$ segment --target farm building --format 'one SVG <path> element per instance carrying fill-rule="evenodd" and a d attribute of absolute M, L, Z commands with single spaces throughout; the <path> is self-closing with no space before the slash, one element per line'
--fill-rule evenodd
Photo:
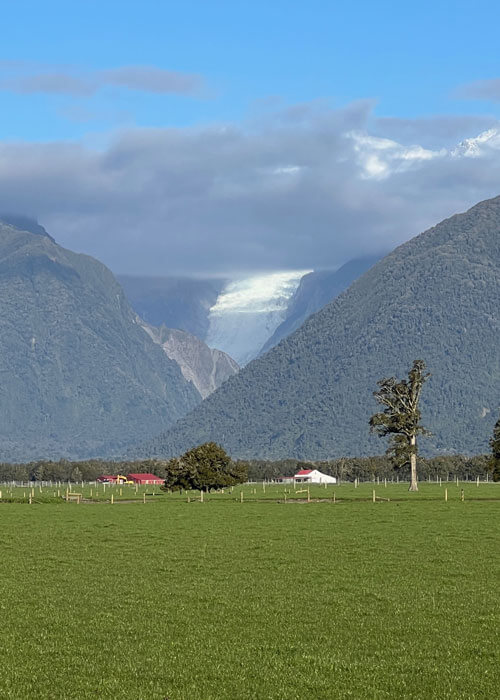
<path fill-rule="evenodd" d="M 162 479 L 153 474 L 149 473 L 139 473 L 137 474 L 128 474 L 127 477 L 130 481 L 140 485 L 161 485 L 164 483 L 164 479 Z"/>
<path fill-rule="evenodd" d="M 295 474 L 294 479 L 296 483 L 304 483 L 333 484 L 337 481 L 335 477 L 324 474 L 319 471 L 315 469 L 313 470 L 304 469 L 299 471 Z"/>

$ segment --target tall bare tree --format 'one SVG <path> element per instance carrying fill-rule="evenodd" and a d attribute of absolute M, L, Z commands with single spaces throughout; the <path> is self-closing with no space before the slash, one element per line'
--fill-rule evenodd
<path fill-rule="evenodd" d="M 415 360 L 411 369 L 408 374 L 408 379 L 398 380 L 392 377 L 378 381 L 379 390 L 373 393 L 377 401 L 385 407 L 383 412 L 375 413 L 371 418 L 369 423 L 372 431 L 383 437 L 389 435 L 390 439 L 387 453 L 391 455 L 399 467 L 409 463 L 411 476 L 409 491 L 418 491 L 417 470 L 417 435 L 430 433 L 420 424 L 421 416 L 419 401 L 424 383 L 430 377 L 430 373 L 425 373 L 425 363 L 421 360 Z"/>
<path fill-rule="evenodd" d="M 490 444 L 492 451 L 490 462 L 490 467 L 492 472 L 493 480 L 496 481 L 500 481 L 500 416 L 495 425 L 492 438 L 490 440 Z"/>

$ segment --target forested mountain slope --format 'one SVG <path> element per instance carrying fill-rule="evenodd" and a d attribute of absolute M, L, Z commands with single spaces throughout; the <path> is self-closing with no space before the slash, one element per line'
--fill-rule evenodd
<path fill-rule="evenodd" d="M 500 400 L 500 197 L 480 203 L 465 213 L 453 216 L 401 246 L 370 269 L 334 301 L 309 318 L 301 328 L 229 380 L 184 419 L 154 441 L 142 447 L 143 454 L 174 455 L 195 444 L 211 439 L 221 443 L 234 457 L 292 457 L 316 459 L 381 452 L 386 443 L 368 434 L 368 419 L 377 407 L 372 396 L 377 380 L 388 375 L 404 376 L 415 358 L 423 358 L 433 375 L 425 388 L 422 401 L 423 419 L 434 436 L 421 442 L 426 453 L 467 452 L 486 452 Z"/>
<path fill-rule="evenodd" d="M 302 325 L 308 317 L 319 310 L 328 303 L 334 299 L 367 270 L 379 260 L 381 256 L 355 259 L 349 261 L 336 270 L 314 271 L 303 276 L 298 287 L 289 305 L 285 319 L 265 344 L 259 354 L 263 354 Z"/>
<path fill-rule="evenodd" d="M 143 332 L 117 281 L 105 266 L 88 256 L 76 254 L 57 245 L 41 228 L 34 225 L 28 231 L 0 222 L 0 459 L 19 460 L 50 456 L 58 458 L 109 454 L 131 440 L 154 434 L 184 415 L 200 400 L 198 392 L 182 375 L 178 366 Z"/>

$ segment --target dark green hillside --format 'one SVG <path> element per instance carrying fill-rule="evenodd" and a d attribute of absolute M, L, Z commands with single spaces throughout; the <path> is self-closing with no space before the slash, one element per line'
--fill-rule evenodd
<path fill-rule="evenodd" d="M 339 295 L 351 284 L 379 260 L 381 256 L 350 260 L 335 271 L 328 270 L 311 272 L 302 277 L 299 286 L 290 302 L 285 320 L 280 324 L 274 333 L 265 344 L 259 354 L 263 354 L 276 345 L 283 339 L 301 326 L 309 316 L 316 312 Z"/>
<path fill-rule="evenodd" d="M 368 433 L 368 418 L 376 408 L 372 395 L 379 377 L 405 374 L 415 358 L 423 358 L 433 375 L 425 388 L 422 404 L 424 422 L 435 435 L 422 442 L 424 452 L 486 452 L 500 400 L 500 197 L 480 203 L 464 214 L 454 216 L 401 246 L 374 266 L 333 302 L 309 318 L 301 328 L 229 380 L 175 427 L 147 446 L 146 452 L 163 455 L 177 454 L 196 443 L 215 440 L 236 457 L 290 457 L 320 459 L 342 455 L 360 455 L 382 451 L 386 445 Z"/>
<path fill-rule="evenodd" d="M 119 285 L 106 267 L 90 257 L 73 253 L 60 247 L 48 236 L 0 223 L 0 459 L 26 459 L 47 456 L 84 456 L 94 454 L 107 454 L 132 439 L 154 434 L 190 410 L 200 398 L 193 386 L 184 380 L 179 369 L 138 325 Z"/>

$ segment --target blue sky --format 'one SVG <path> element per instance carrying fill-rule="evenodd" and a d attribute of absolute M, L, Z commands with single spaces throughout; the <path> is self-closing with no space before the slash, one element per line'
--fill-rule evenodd
<path fill-rule="evenodd" d="M 498 34 L 500 7 L 496 2 L 343 2 L 309 1 L 197 2 L 122 1 L 30 2 L 19 0 L 2 6 L 2 52 L 4 60 L 32 62 L 31 71 L 108 69 L 141 64 L 201 76 L 202 84 L 195 95 L 160 95 L 108 87 L 87 98 L 60 95 L 3 93 L 0 126 L 3 139 L 44 140 L 81 137 L 85 132 L 106 130 L 118 125 L 177 126 L 240 120 L 266 109 L 269 103 L 294 103 L 322 99 L 337 105 L 364 98 L 376 99 L 378 116 L 412 117 L 437 114 L 485 114 L 499 116 L 499 102 L 458 99 L 456 89 L 464 83 L 497 77 L 499 69 Z"/>
<path fill-rule="evenodd" d="M 37 216 L 62 245 L 97 256 L 115 271 L 142 274 L 222 274 L 338 266 L 353 256 L 387 250 L 453 213 L 500 192 L 500 67 L 498 44 L 500 5 L 495 2 L 342 2 L 277 0 L 265 2 L 83 0 L 72 2 L 19 0 L 2 4 L 2 52 L 0 58 L 0 210 Z"/>

